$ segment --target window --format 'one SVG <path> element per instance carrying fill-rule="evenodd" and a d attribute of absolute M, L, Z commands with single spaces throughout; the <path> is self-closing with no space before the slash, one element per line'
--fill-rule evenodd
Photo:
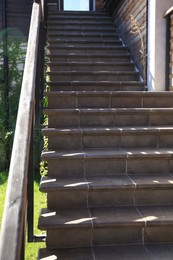
<path fill-rule="evenodd" d="M 68 11 L 88 11 L 93 9 L 93 4 L 91 2 L 93 1 L 89 0 L 64 0 L 63 3 L 63 10 Z"/>
<path fill-rule="evenodd" d="M 78 10 L 79 11 L 89 11 L 89 0 L 64 0 L 64 10 L 67 11 L 69 10 L 74 11 Z"/>

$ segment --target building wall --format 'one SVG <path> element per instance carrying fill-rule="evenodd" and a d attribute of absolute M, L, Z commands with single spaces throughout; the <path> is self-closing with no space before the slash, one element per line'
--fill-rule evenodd
<path fill-rule="evenodd" d="M 167 88 L 166 83 L 166 66 L 167 68 L 166 59 L 166 39 L 167 25 L 166 20 L 164 17 L 165 13 L 170 9 L 173 3 L 172 0 L 148 0 L 148 51 L 147 78 L 147 82 L 148 90 L 151 91 L 163 91 Z"/>
<path fill-rule="evenodd" d="M 5 169 L 6 163 L 10 157 L 10 152 L 6 153 L 5 151 L 6 147 L 5 142 L 6 142 L 4 136 L 8 137 L 8 141 L 10 144 L 10 149 L 11 147 L 12 139 L 14 131 L 17 110 L 19 97 L 20 88 L 22 83 L 22 77 L 24 66 L 25 56 L 28 36 L 33 0 L 6 0 L 6 13 L 7 29 L 6 27 L 7 35 L 7 46 L 8 68 L 8 85 L 9 97 L 8 102 L 9 106 L 9 130 L 7 131 L 1 123 L 0 130 L 0 169 Z M 2 1 L 0 1 L 0 64 L 0 72 L 1 76 L 0 81 L 0 90 L 1 88 L 0 97 L 0 112 L 5 110 L 3 101 L 5 88 L 7 88 L 3 82 L 4 78 L 3 59 L 3 38 L 2 15 Z M 2 112 L 0 115 L 0 121 L 4 123 L 4 115 Z"/>
<path fill-rule="evenodd" d="M 147 48 L 147 0 L 121 0 L 115 11 L 113 12 L 114 20 L 119 32 L 121 37 L 123 41 L 128 47 L 133 58 L 136 63 L 138 69 L 141 73 L 142 76 L 145 81 L 146 79 L 146 70 Z"/>
<path fill-rule="evenodd" d="M 95 6 L 96 4 L 95 8 L 96 6 L 96 10 L 102 10 L 104 7 L 104 1 L 102 0 L 95 0 Z"/>
<path fill-rule="evenodd" d="M 10 0 L 6 0 L 7 14 L 7 26 L 10 30 L 9 31 L 9 36 L 11 32 L 12 34 L 11 30 L 13 30 L 13 37 L 21 37 L 23 36 L 26 40 L 28 36 L 30 22 L 32 6 L 33 1 L 31 0 Z"/>
<path fill-rule="evenodd" d="M 171 20 L 170 35 L 170 65 L 169 63 L 170 71 L 170 77 L 169 86 L 169 90 L 173 91 L 173 13 L 170 18 Z"/>

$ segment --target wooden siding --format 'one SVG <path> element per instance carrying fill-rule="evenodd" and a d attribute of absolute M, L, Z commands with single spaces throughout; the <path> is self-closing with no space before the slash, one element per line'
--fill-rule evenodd
<path fill-rule="evenodd" d="M 31 18 L 31 13 L 32 5 L 33 1 L 31 0 L 6 0 L 7 14 L 7 25 L 9 33 L 8 34 L 9 38 L 11 36 L 15 38 L 22 38 L 22 40 L 27 40 L 29 31 L 30 20 Z"/>
<path fill-rule="evenodd" d="M 145 81 L 146 79 L 146 70 L 147 48 L 147 0 L 121 0 L 118 6 L 114 12 L 113 14 L 115 23 L 117 27 L 121 37 L 125 44 L 127 45 L 134 60 L 137 65 L 137 67 L 144 79 Z"/>
<path fill-rule="evenodd" d="M 102 0 L 95 0 L 96 6 L 96 10 L 100 10 L 104 9 L 104 1 Z"/>

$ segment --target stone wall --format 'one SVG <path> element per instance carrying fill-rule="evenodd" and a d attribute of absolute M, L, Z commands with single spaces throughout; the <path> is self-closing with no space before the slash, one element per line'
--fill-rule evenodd
<path fill-rule="evenodd" d="M 147 0 L 121 0 L 119 4 L 113 14 L 115 23 L 117 27 L 121 37 L 124 42 L 128 47 L 133 58 L 136 64 L 138 69 L 141 73 L 142 77 L 146 80 L 146 71 L 147 49 Z"/>

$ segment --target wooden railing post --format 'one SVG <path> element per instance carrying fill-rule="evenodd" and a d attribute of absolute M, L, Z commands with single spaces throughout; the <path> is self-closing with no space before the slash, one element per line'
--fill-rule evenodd
<path fill-rule="evenodd" d="M 27 187 L 28 179 L 30 174 L 29 169 L 30 153 L 33 149 L 29 147 L 32 142 L 33 134 L 33 115 L 35 100 L 35 85 L 37 65 L 38 45 L 41 13 L 40 4 L 33 4 L 28 44 L 25 62 L 25 66 L 22 83 L 19 105 L 14 139 L 11 159 L 8 182 L 2 225 L 0 241 L 0 256 L 2 260 L 20 260 L 24 258 L 25 230 L 27 214 L 28 194 Z"/>

